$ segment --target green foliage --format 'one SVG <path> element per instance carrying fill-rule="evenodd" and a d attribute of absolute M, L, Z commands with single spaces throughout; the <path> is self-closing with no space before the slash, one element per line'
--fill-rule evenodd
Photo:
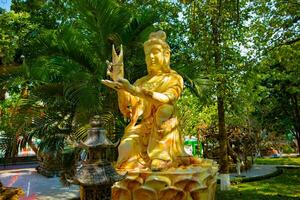
<path fill-rule="evenodd" d="M 295 150 L 292 145 L 293 144 L 285 144 L 287 145 L 283 145 L 281 148 L 283 153 L 287 153 L 288 154 L 296 152 L 295 151 Z"/>
<path fill-rule="evenodd" d="M 31 14 L 29 20 L 40 25 L 41 29 L 34 34 L 27 46 L 23 46 L 22 50 L 31 49 L 26 54 L 22 69 L 26 69 L 26 76 L 20 76 L 27 81 L 25 85 L 15 82 L 17 86 L 26 87 L 30 89 L 28 105 L 34 106 L 37 102 L 41 106 L 34 108 L 37 115 L 32 118 L 33 123 L 28 126 L 30 138 L 35 136 L 43 140 L 40 145 L 41 149 L 54 152 L 63 150 L 67 138 L 74 133 L 75 139 L 83 138 L 86 132 L 84 128 L 91 116 L 102 113 L 106 126 L 110 134 L 123 127 L 114 127 L 118 119 L 117 98 L 113 91 L 109 90 L 101 84 L 101 79 L 106 78 L 106 65 L 105 61 L 111 57 L 111 46 L 123 44 L 125 51 L 129 56 L 125 63 L 129 65 L 126 72 L 130 79 L 134 79 L 133 72 L 139 69 L 137 65 L 144 58 L 132 59 L 134 50 L 142 52 L 142 42 L 151 30 L 154 18 L 145 12 L 135 16 L 126 8 L 120 6 L 114 1 L 107 0 L 103 1 L 77 1 L 57 2 L 40 1 L 36 2 L 26 1 L 14 1 L 13 8 L 20 13 L 25 11 Z M 32 5 L 36 10 L 31 10 Z M 67 15 L 62 12 L 66 10 Z"/>
<path fill-rule="evenodd" d="M 196 136 L 198 133 L 200 126 L 207 126 L 207 125 L 215 123 L 217 117 L 216 106 L 206 107 L 207 106 L 202 106 L 201 103 L 197 97 L 193 95 L 189 88 L 185 88 L 181 97 L 176 104 L 181 125 L 181 129 L 184 135 L 192 135 Z"/>
<path fill-rule="evenodd" d="M 1 26 L 0 35 L 0 65 L 6 65 L 11 63 L 14 61 L 18 48 L 23 45 L 24 39 L 30 32 L 36 29 L 37 29 L 37 25 L 31 22 L 30 19 L 30 14 L 26 12 L 22 12 L 16 13 L 13 11 L 9 12 L 5 12 L 2 14 L 0 14 L 0 22 Z"/>
<path fill-rule="evenodd" d="M 185 79 L 185 85 L 190 88 L 193 96 L 189 98 L 189 105 L 199 105 L 189 107 L 198 112 L 203 112 L 203 108 L 214 107 L 218 96 L 224 98 L 225 112 L 225 120 L 227 127 L 238 127 L 248 129 L 247 134 L 252 134 L 251 137 L 258 137 L 254 140 L 260 142 L 260 134 L 264 128 L 275 125 L 278 132 L 284 130 L 273 122 L 266 120 L 266 114 L 270 110 L 270 115 L 274 120 L 274 115 L 279 118 L 278 112 L 272 113 L 268 106 L 260 106 L 262 102 L 275 103 L 270 101 L 271 93 L 261 81 L 262 79 L 269 78 L 272 74 L 269 68 L 260 73 L 261 69 L 266 69 L 261 56 L 271 55 L 275 45 L 285 46 L 297 42 L 297 27 L 299 19 L 295 7 L 299 4 L 295 1 L 288 1 L 285 5 L 277 1 L 248 2 L 250 1 L 227 2 L 221 1 L 181 1 L 182 4 L 175 2 L 145 1 L 120 1 L 138 12 L 142 10 L 154 10 L 161 15 L 154 27 L 166 30 L 172 51 L 172 67 L 178 71 Z M 184 121 L 183 125 L 191 128 L 183 128 L 187 134 L 195 133 L 202 119 L 196 119 L 200 114 L 193 114 L 194 118 L 186 121 L 183 113 L 195 113 L 187 108 L 184 103 L 179 102 L 178 106 L 183 111 L 180 115 Z M 281 47 L 283 49 L 275 56 L 269 58 L 273 61 L 288 54 L 286 61 L 293 63 L 297 70 L 297 55 Z M 213 24 L 218 25 L 219 36 L 219 46 L 215 46 Z M 220 52 L 220 63 L 216 66 L 215 59 L 217 50 Z M 290 126 L 291 120 L 284 119 L 280 123 Z M 297 82 L 297 72 L 291 72 L 295 84 Z M 193 102 L 196 95 L 198 98 L 197 103 Z M 220 15 L 219 22 L 213 21 Z M 277 86 L 278 91 L 283 90 Z M 299 87 L 295 85 L 294 90 Z"/>
<path fill-rule="evenodd" d="M 104 108 L 104 103 L 108 109 L 115 107 L 106 103 L 108 102 L 117 103 L 114 101 L 107 101 L 108 96 L 111 92 L 102 85 L 100 81 L 105 78 L 106 66 L 105 60 L 111 58 L 111 44 L 119 45 L 123 43 L 125 50 L 127 45 L 132 45 L 138 42 L 137 39 L 143 38 L 143 30 L 152 25 L 151 18 L 144 17 L 144 21 L 140 22 L 125 8 L 119 6 L 113 1 L 73 1 L 68 4 L 70 8 L 77 12 L 76 20 L 70 19 L 72 23 L 63 23 L 61 27 L 56 31 L 49 31 L 42 34 L 38 39 L 40 45 L 45 50 L 40 52 L 40 56 L 36 59 L 31 59 L 31 74 L 33 79 L 41 82 L 43 86 L 50 84 L 60 84 L 62 87 L 62 93 L 66 101 L 74 105 L 77 113 L 87 113 L 85 120 L 94 113 L 101 112 Z M 140 46 L 135 48 L 142 48 Z"/>
<path fill-rule="evenodd" d="M 254 2 L 244 0 L 227 2 L 223 0 L 205 1 L 139 1 L 115 0 L 35 1 L 13 0 L 11 12 L 0 12 L 0 53 L 1 65 L 0 70 L 1 128 L 12 139 L 17 130 L 8 125 L 15 118 L 15 126 L 50 141 L 59 140 L 57 148 L 62 148 L 66 136 L 74 132 L 77 138 L 85 138 L 87 120 L 95 114 L 101 113 L 104 117 L 110 133 L 121 132 L 126 125 L 118 110 L 116 93 L 104 87 L 100 81 L 106 77 L 106 61 L 111 59 L 111 45 L 115 44 L 117 51 L 122 43 L 124 48 L 125 76 L 132 82 L 146 73 L 143 50 L 143 43 L 150 32 L 159 29 L 166 31 L 172 52 L 171 67 L 180 73 L 184 78 L 186 88 L 177 104 L 184 134 L 189 135 L 197 134 L 199 126 L 215 126 L 218 120 L 217 101 L 221 98 L 224 103 L 226 127 L 246 128 L 248 133 L 256 137 L 257 144 L 261 139 L 261 134 L 270 132 L 280 134 L 293 133 L 296 138 L 300 138 L 299 115 L 299 62 L 299 4 L 296 0 L 282 1 L 277 0 Z M 58 126 L 61 122 L 69 125 L 68 133 L 62 133 Z M 22 118 L 30 119 L 34 112 L 36 123 L 22 122 Z M 13 98 L 4 100 L 4 95 L 7 90 Z M 29 94 L 28 99 L 21 98 L 23 92 L 28 90 Z M 70 120 L 64 121 L 65 116 L 70 116 Z"/>
<path fill-rule="evenodd" d="M 259 95 L 261 97 L 256 106 L 256 111 L 255 113 L 264 128 L 265 127 L 268 131 L 272 131 L 280 134 L 284 134 L 293 133 L 295 138 L 300 138 L 300 129 L 299 125 L 300 121 L 299 110 L 300 103 L 299 102 L 300 93 L 299 86 L 300 88 L 299 69 L 299 42 L 289 45 L 283 45 L 273 49 L 263 61 L 259 65 L 260 69 L 258 75 L 261 87 Z"/>
<path fill-rule="evenodd" d="M 256 52 L 258 56 L 262 56 L 269 53 L 269 49 L 285 43 L 287 44 L 291 44 L 299 40 L 299 32 L 298 30 L 300 21 L 298 9 L 300 5 L 297 0 L 290 0 L 283 3 L 279 0 L 275 0 L 269 1 L 264 0 L 256 3 L 249 3 L 248 6 L 254 12 L 250 13 L 249 20 L 252 27 L 251 35 L 252 33 L 252 40 L 255 44 L 254 48 L 258 48 Z"/>
<path fill-rule="evenodd" d="M 24 114 L 23 110 L 26 110 L 26 100 L 22 99 L 21 95 L 16 93 L 12 93 L 10 97 L 6 100 L 0 102 L 0 131 L 1 140 L 0 143 L 0 148 L 4 153 L 4 157 L 12 157 L 16 155 L 18 151 L 18 148 L 24 146 L 26 142 L 23 142 L 24 136 L 24 131 L 26 131 L 26 127 L 30 126 L 30 114 L 28 113 Z M 24 105 L 24 109 L 19 109 Z"/>

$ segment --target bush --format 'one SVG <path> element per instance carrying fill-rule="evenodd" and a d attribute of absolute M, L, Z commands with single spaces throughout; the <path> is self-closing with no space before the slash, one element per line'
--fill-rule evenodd
<path fill-rule="evenodd" d="M 287 144 L 287 145 L 282 146 L 282 152 L 285 153 L 294 153 L 295 151 L 295 150 L 292 146 Z"/>

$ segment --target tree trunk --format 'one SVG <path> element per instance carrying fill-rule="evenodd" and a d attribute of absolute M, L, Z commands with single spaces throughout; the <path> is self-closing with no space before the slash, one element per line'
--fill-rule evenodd
<path fill-rule="evenodd" d="M 225 118 L 224 101 L 222 97 L 218 97 L 218 120 L 219 138 L 220 150 L 219 154 L 220 158 L 219 165 L 220 163 L 220 169 L 219 169 L 221 180 L 221 190 L 230 190 L 230 178 L 229 174 L 228 155 L 228 150 L 227 152 L 228 145 L 227 147 L 228 142 L 228 138 L 227 133 L 225 127 Z"/>
<path fill-rule="evenodd" d="M 5 97 L 6 89 L 0 88 L 0 100 L 5 100 Z"/>
<path fill-rule="evenodd" d="M 295 132 L 298 148 L 298 154 L 300 157 L 300 112 L 298 104 L 298 97 L 297 95 L 293 95 L 292 97 L 292 101 L 294 105 L 294 114 L 293 116 L 294 120 L 294 124 Z"/>
<path fill-rule="evenodd" d="M 298 150 L 298 156 L 300 156 L 300 131 L 296 133 L 296 137 Z"/>
<path fill-rule="evenodd" d="M 227 148 L 228 140 L 227 133 L 225 129 L 225 115 L 223 98 L 218 97 L 218 123 L 219 135 L 220 153 L 220 173 L 221 173 L 225 174 L 229 172 L 228 163 L 228 153 Z"/>
<path fill-rule="evenodd" d="M 224 94 L 224 81 L 222 77 L 217 77 L 218 84 L 217 87 L 217 98 L 218 120 L 219 138 L 220 150 L 219 154 L 220 158 L 220 171 L 219 169 L 221 180 L 221 190 L 229 190 L 230 188 L 229 168 L 228 163 L 228 157 L 227 146 L 228 140 L 227 133 L 225 129 L 225 119 Z M 222 71 L 221 50 L 221 36 L 222 4 L 222 0 L 218 0 L 216 6 L 216 11 L 212 16 L 212 21 L 211 21 L 213 36 L 214 62 L 215 67 L 218 73 Z"/>

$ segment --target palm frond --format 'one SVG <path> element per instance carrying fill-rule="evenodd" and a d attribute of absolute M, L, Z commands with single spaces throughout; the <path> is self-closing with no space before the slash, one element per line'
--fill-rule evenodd
<path fill-rule="evenodd" d="M 72 135 L 74 140 L 77 141 L 84 141 L 86 139 L 87 135 L 87 133 L 89 129 L 91 126 L 88 124 L 86 124 L 80 127 L 76 130 L 74 132 Z"/>

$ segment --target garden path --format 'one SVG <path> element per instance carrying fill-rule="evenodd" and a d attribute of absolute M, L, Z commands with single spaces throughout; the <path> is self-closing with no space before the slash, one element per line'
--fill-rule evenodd
<path fill-rule="evenodd" d="M 70 187 L 65 187 L 60 183 L 59 177 L 47 178 L 37 173 L 35 169 L 36 165 L 24 165 L 8 166 L 4 169 L 0 167 L 0 179 L 5 186 L 12 187 L 21 187 L 25 193 L 25 197 L 20 198 L 20 200 L 58 200 L 56 199 L 67 200 L 74 199 L 79 197 L 79 186 L 75 185 L 71 185 Z M 275 173 L 277 169 L 275 165 L 254 165 L 250 170 L 240 173 L 243 178 L 253 178 L 265 176 Z M 234 180 L 238 178 L 237 173 L 230 174 L 231 180 Z"/>
<path fill-rule="evenodd" d="M 34 165 L 25 165 L 21 166 L 7 166 L 6 169 L 0 171 L 0 179 L 4 186 L 11 187 L 20 187 L 25 191 L 25 196 L 19 199 L 22 200 L 62 200 L 71 199 L 79 197 L 79 186 L 75 185 L 71 185 L 70 187 L 64 187 L 61 183 L 58 177 L 51 178 L 47 178 L 37 173 L 36 169 L 35 169 Z M 20 169 L 13 169 L 17 167 Z"/>

